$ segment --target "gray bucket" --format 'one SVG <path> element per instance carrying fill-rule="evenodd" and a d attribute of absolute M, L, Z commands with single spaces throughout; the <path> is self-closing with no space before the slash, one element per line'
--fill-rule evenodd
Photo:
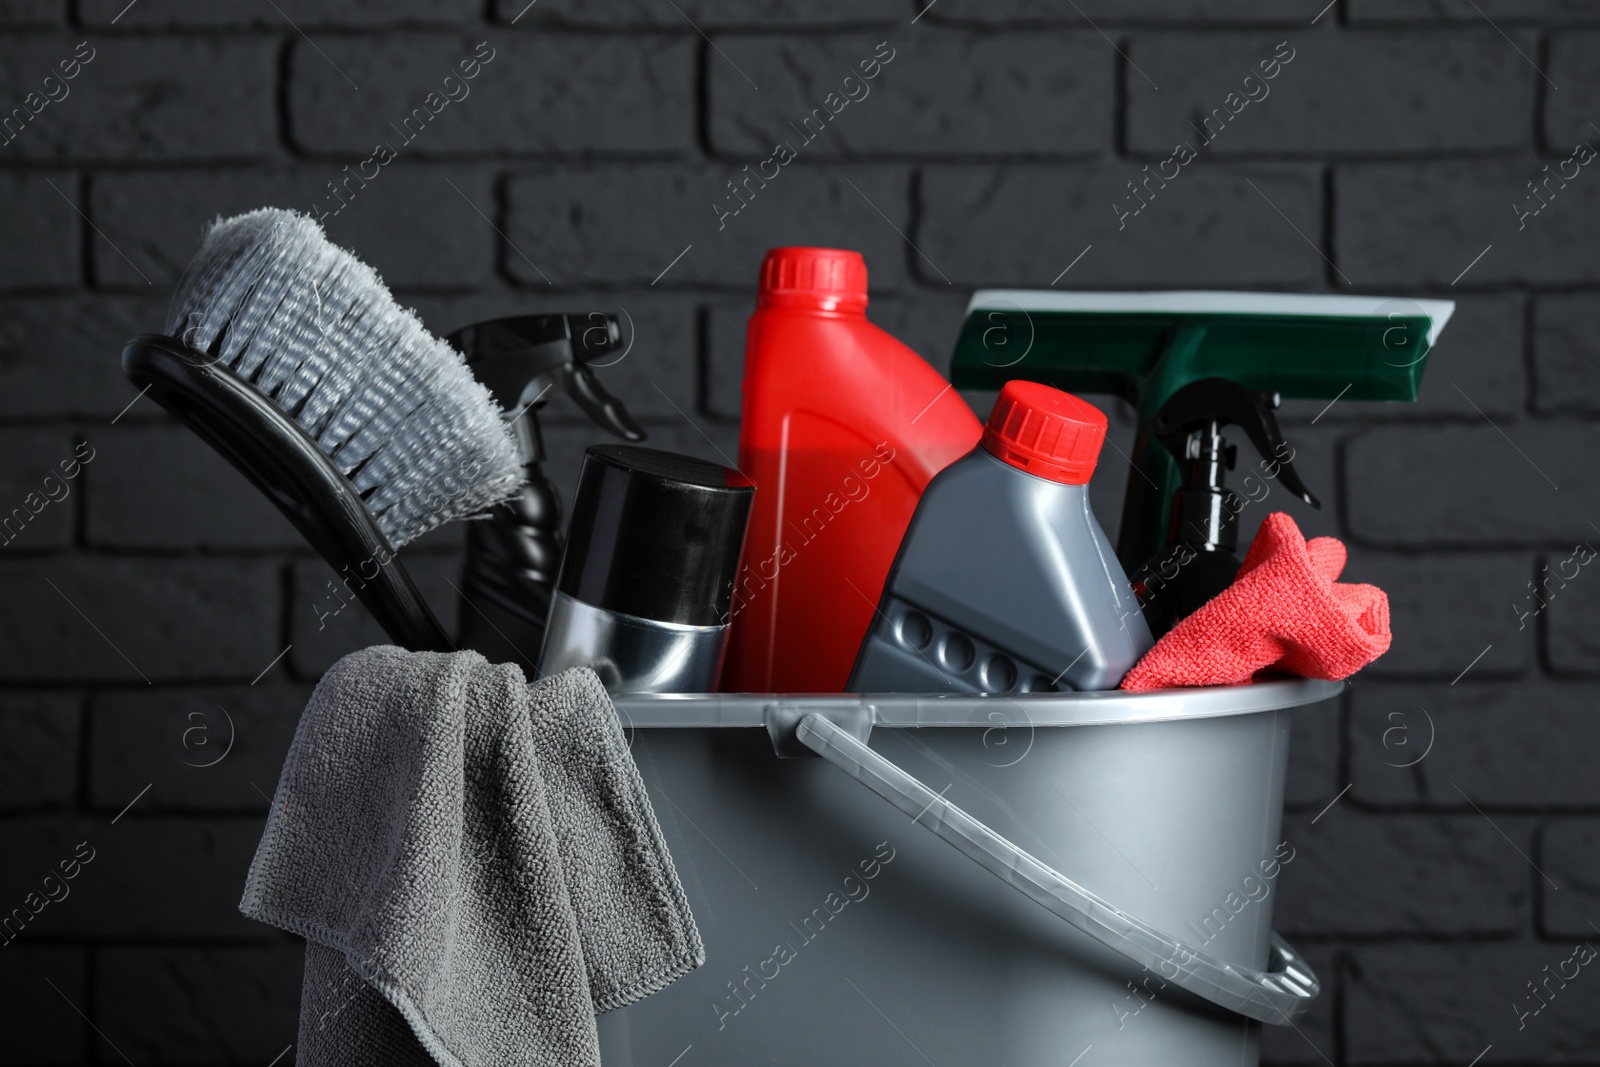
<path fill-rule="evenodd" d="M 1304 961 L 1271 931 L 1277 879 L 1294 854 L 1279 838 L 1292 708 L 1334 697 L 1339 683 L 1287 680 L 1233 688 L 1008 696 L 625 696 L 616 703 L 706 946 L 706 964 L 652 997 L 599 1018 L 606 1067 L 900 1064 L 946 1067 L 1255 1067 L 1261 1022 L 1290 1025 L 1308 1010 L 1320 987 Z"/>

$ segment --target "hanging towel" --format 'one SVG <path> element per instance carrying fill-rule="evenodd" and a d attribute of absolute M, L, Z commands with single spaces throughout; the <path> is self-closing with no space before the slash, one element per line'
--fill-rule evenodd
<path fill-rule="evenodd" d="M 1120 688 L 1135 691 L 1170 687 L 1230 685 L 1248 682 L 1258 672 L 1270 669 L 1311 678 L 1334 680 L 1344 679 L 1388 650 L 1391 642 L 1388 600 L 1383 591 L 1372 585 L 1335 582 L 1346 562 L 1346 548 L 1337 538 L 1319 537 L 1306 542 L 1291 516 L 1277 511 L 1266 517 L 1232 585 L 1174 627 L 1123 678 Z"/>
<path fill-rule="evenodd" d="M 240 903 L 244 914 L 308 939 L 296 1062 L 302 1067 L 600 1065 L 594 1014 L 624 1005 L 665 986 L 704 961 L 702 943 L 611 702 L 593 671 L 580 667 L 530 686 L 515 665 L 491 665 L 475 652 L 417 653 L 382 645 L 346 656 L 322 678 L 301 718 Z"/>

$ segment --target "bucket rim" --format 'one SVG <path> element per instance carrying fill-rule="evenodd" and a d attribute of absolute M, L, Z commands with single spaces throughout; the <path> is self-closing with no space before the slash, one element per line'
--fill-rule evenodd
<path fill-rule="evenodd" d="M 1340 694 L 1345 682 L 1292 677 L 1236 686 L 1181 688 L 1139 692 L 1110 691 L 1015 694 L 838 694 L 754 694 L 748 693 L 616 694 L 612 701 L 631 728 L 764 728 L 773 709 L 843 712 L 853 708 L 869 714 L 874 728 L 1049 726 L 1068 727 L 1215 718 L 1287 709 L 1322 702 Z"/>

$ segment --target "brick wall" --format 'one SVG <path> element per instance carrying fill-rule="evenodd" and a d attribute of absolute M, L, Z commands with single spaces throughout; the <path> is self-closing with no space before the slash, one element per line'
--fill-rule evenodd
<path fill-rule="evenodd" d="M 1415 406 L 1290 403 L 1284 423 L 1327 510 L 1290 509 L 1307 530 L 1346 539 L 1352 577 L 1380 582 L 1393 598 L 1395 647 L 1338 705 L 1303 712 L 1295 742 L 1289 833 L 1301 857 L 1285 872 L 1277 925 L 1313 958 L 1327 990 L 1301 1031 L 1271 1029 L 1264 1044 L 1272 1064 L 1600 1063 L 1600 977 L 1581 975 L 1535 1016 L 1527 988 L 1600 924 L 1600 571 L 1580 566 L 1536 614 L 1527 584 L 1600 534 L 1600 174 L 1571 159 L 1580 140 L 1600 146 L 1600 7 L 1568 0 L 988 0 L 764 0 L 556 0 L 447 3 L 442 0 L 0 0 L 0 110 L 7 112 L 75 59 L 75 76 L 0 151 L 0 515 L 23 503 L 62 462 L 91 457 L 0 554 L 0 908 L 11 908 L 86 844 L 94 858 L 0 955 L 0 1064 L 267 1064 L 294 1040 L 300 950 L 234 908 L 287 742 L 310 685 L 337 655 L 381 638 L 355 607 L 318 626 L 311 606 L 328 574 L 283 520 L 220 461 L 128 387 L 116 363 L 124 339 L 162 326 L 165 302 L 208 217 L 264 204 L 337 207 L 330 190 L 486 40 L 494 59 L 328 223 L 440 332 L 489 315 L 541 309 L 627 309 L 635 347 L 606 378 L 663 447 L 709 455 L 735 448 L 743 322 L 760 253 L 774 243 L 845 244 L 868 255 L 875 319 L 943 367 L 972 287 L 1233 287 L 1451 297 L 1459 303 Z M 865 98 L 851 103 L 735 216 L 726 184 L 769 154 L 881 41 L 894 51 Z M 424 590 L 446 608 L 462 542 L 454 528 L 406 550 Z M 1125 194 L 1219 107 L 1229 120 L 1147 203 Z M 589 434 L 558 401 L 549 432 L 565 488 Z M 1112 455 L 1095 490 L 1100 515 L 1114 525 L 1125 467 Z M 1277 74 L 1235 116 L 1224 100 L 1275 55 Z"/>

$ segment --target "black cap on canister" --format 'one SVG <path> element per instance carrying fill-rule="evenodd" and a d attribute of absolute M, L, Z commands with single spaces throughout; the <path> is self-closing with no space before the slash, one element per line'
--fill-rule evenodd
<path fill-rule="evenodd" d="M 728 621 L 734 583 L 755 486 L 739 472 L 713 463 L 660 450 L 624 445 L 595 445 L 586 450 L 557 584 L 559 592 L 596 608 L 661 622 L 701 626 L 721 625 Z"/>

